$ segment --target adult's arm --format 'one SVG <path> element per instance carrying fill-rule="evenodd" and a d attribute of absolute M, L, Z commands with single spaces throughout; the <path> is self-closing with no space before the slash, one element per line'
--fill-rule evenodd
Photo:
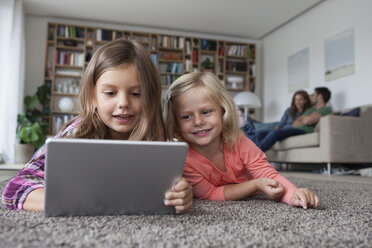
<path fill-rule="evenodd" d="M 287 108 L 285 112 L 283 114 L 279 122 L 275 127 L 275 129 L 279 129 L 284 127 L 284 126 L 288 124 L 288 121 L 290 118 L 289 119 L 290 115 L 290 108 Z"/>
<path fill-rule="evenodd" d="M 296 120 L 294 122 L 292 126 L 294 127 L 308 125 L 308 126 L 313 125 L 319 122 L 319 121 L 322 116 L 319 112 L 313 112 L 311 115 L 307 116 L 305 116 L 303 115 Z"/>

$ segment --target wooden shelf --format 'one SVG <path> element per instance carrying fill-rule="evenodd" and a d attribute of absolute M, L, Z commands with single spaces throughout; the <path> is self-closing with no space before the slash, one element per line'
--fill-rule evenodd
<path fill-rule="evenodd" d="M 201 48 L 200 53 L 206 54 L 210 54 L 213 55 L 217 53 L 217 51 L 203 50 Z"/>
<path fill-rule="evenodd" d="M 64 115 L 76 115 L 80 113 L 74 112 L 70 112 L 58 111 L 54 111 L 51 113 L 55 114 Z"/>
<path fill-rule="evenodd" d="M 79 94 L 71 93 L 67 93 L 63 92 L 53 91 L 54 96 L 55 95 L 64 96 L 68 96 L 77 97 L 78 95 Z"/>
<path fill-rule="evenodd" d="M 183 63 L 183 61 L 182 60 L 178 60 L 164 59 L 160 59 L 162 58 L 158 59 L 159 63 L 162 62 L 167 63 L 168 62 L 179 63 Z"/>
<path fill-rule="evenodd" d="M 77 51 L 84 52 L 84 48 L 82 47 L 66 46 L 57 46 L 56 48 L 59 50 L 64 50 Z"/>
<path fill-rule="evenodd" d="M 226 74 L 230 74 L 241 75 L 245 75 L 249 72 L 232 71 L 226 71 Z"/>
<path fill-rule="evenodd" d="M 255 88 L 256 79 L 255 44 L 221 40 L 208 39 L 187 36 L 121 30 L 97 27 L 55 23 L 49 23 L 47 28 L 46 47 L 45 66 L 44 81 L 49 83 L 51 88 L 49 124 L 49 134 L 53 135 L 57 132 L 55 124 L 56 119 L 61 118 L 63 123 L 78 113 L 72 112 L 62 112 L 55 109 L 58 104 L 58 100 L 64 97 L 71 97 L 75 99 L 79 94 L 66 93 L 57 91 L 57 86 L 68 84 L 68 87 L 78 87 L 83 73 L 88 64 L 87 59 L 91 58 L 96 50 L 101 46 L 113 39 L 128 37 L 139 40 L 148 50 L 154 63 L 158 68 L 160 76 L 164 89 L 167 89 L 172 82 L 184 74 L 192 71 L 204 69 L 201 64 L 208 58 L 214 65 L 214 71 L 229 91 L 233 91 L 250 90 Z M 67 55 L 64 61 L 69 61 L 69 54 L 79 57 L 78 67 L 65 64 L 56 64 L 57 59 L 56 54 L 63 56 Z M 231 88 L 231 84 L 228 81 L 230 76 L 242 77 L 243 81 L 243 88 L 239 89 Z M 172 71 L 183 72 L 181 73 L 165 72 L 172 66 Z M 247 68 L 247 71 L 236 71 L 232 69 L 242 69 Z M 179 57 L 170 55 L 171 52 L 179 54 Z M 161 57 L 166 56 L 172 59 L 165 59 Z"/>
<path fill-rule="evenodd" d="M 81 77 L 82 76 L 76 75 L 74 75 L 70 74 L 72 75 L 66 74 L 56 74 L 55 77 L 58 78 L 56 77 L 67 78 L 73 78 L 80 79 Z"/>
<path fill-rule="evenodd" d="M 63 64 L 56 64 L 56 68 L 61 68 L 72 69 L 81 70 L 84 68 L 81 66 L 74 66 Z"/>
<path fill-rule="evenodd" d="M 86 40 L 83 38 L 79 38 L 65 37 L 58 36 L 57 39 L 58 40 L 71 40 L 79 42 L 83 42 Z"/>

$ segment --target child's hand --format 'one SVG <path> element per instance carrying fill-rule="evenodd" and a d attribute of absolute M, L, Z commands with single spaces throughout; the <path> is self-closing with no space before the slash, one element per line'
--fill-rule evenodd
<path fill-rule="evenodd" d="M 272 179 L 268 178 L 259 178 L 257 182 L 257 189 L 261 191 L 266 194 L 269 198 L 274 200 L 278 199 L 283 195 L 284 191 L 284 190 L 281 184 L 278 182 Z"/>
<path fill-rule="evenodd" d="M 176 213 L 181 213 L 185 212 L 192 207 L 192 188 L 189 184 L 186 179 L 182 178 L 177 184 L 172 187 L 172 191 L 167 193 L 166 193 L 165 197 L 164 204 L 168 206 L 175 206 Z"/>
<path fill-rule="evenodd" d="M 305 209 L 309 208 L 307 207 L 313 208 L 317 208 L 319 204 L 319 199 L 317 195 L 313 192 L 306 188 L 299 188 L 294 194 L 291 199 L 290 204 L 293 206 L 301 206 Z"/>

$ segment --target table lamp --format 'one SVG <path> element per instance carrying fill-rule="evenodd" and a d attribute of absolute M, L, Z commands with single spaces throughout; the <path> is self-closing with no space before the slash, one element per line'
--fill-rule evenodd
<path fill-rule="evenodd" d="M 247 120 L 249 107 L 250 108 L 259 108 L 261 107 L 261 103 L 257 95 L 251 92 L 247 91 L 242 91 L 244 92 L 239 92 L 239 93 L 235 95 L 234 100 L 235 104 L 239 107 L 243 107 L 244 109 L 244 119 Z"/>

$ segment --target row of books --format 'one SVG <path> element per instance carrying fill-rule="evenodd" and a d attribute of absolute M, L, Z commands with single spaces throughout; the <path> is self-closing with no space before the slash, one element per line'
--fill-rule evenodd
<path fill-rule="evenodd" d="M 193 54 L 192 59 L 193 63 L 198 63 L 198 52 L 195 48 L 193 51 Z"/>
<path fill-rule="evenodd" d="M 56 59 L 55 57 L 56 64 L 64 65 L 77 66 L 84 66 L 85 57 L 83 53 L 71 52 L 60 51 L 56 51 Z"/>
<path fill-rule="evenodd" d="M 218 52 L 219 56 L 224 56 L 225 52 L 225 47 L 224 46 L 220 46 L 219 49 L 219 54 Z"/>
<path fill-rule="evenodd" d="M 100 29 L 96 29 L 96 40 L 99 41 L 111 41 L 113 38 L 113 31 L 109 30 Z M 115 33 L 116 35 L 116 32 Z"/>
<path fill-rule="evenodd" d="M 248 63 L 244 62 L 227 61 L 226 64 L 226 69 L 227 71 L 236 72 L 234 71 L 241 72 L 247 72 L 248 67 Z"/>
<path fill-rule="evenodd" d="M 183 49 L 184 47 L 185 42 L 183 37 L 164 36 L 163 36 L 160 36 L 160 47 L 171 48 L 178 48 Z"/>
<path fill-rule="evenodd" d="M 171 85 L 176 79 L 180 77 L 180 75 L 161 75 L 161 81 L 163 85 Z"/>
<path fill-rule="evenodd" d="M 49 78 L 52 78 L 53 76 L 51 63 L 48 61 L 46 63 L 46 74 L 45 76 Z"/>
<path fill-rule="evenodd" d="M 84 29 L 82 28 L 71 26 L 59 25 L 58 28 L 58 35 L 59 37 L 72 38 L 84 38 Z"/>
<path fill-rule="evenodd" d="M 154 36 L 153 38 L 152 36 L 151 47 L 152 50 L 156 50 L 157 48 L 157 40 Z"/>
<path fill-rule="evenodd" d="M 191 54 L 192 50 L 192 49 L 191 41 L 190 40 L 186 40 L 186 54 Z"/>
<path fill-rule="evenodd" d="M 255 64 L 251 64 L 249 68 L 249 75 L 251 76 L 255 76 Z"/>
<path fill-rule="evenodd" d="M 216 51 L 217 42 L 216 41 L 206 40 L 201 40 L 201 49 L 204 50 L 212 51 Z"/>
<path fill-rule="evenodd" d="M 248 90 L 251 92 L 254 92 L 255 90 L 255 82 L 253 81 L 252 80 L 249 84 Z"/>
<path fill-rule="evenodd" d="M 244 45 L 231 45 L 228 50 L 228 53 L 227 54 L 231 56 L 239 56 L 244 57 L 246 54 L 246 46 Z"/>
<path fill-rule="evenodd" d="M 182 54 L 181 52 L 173 51 L 163 51 L 158 54 L 160 54 L 160 58 L 163 59 L 174 60 L 178 60 L 182 59 Z"/>
<path fill-rule="evenodd" d="M 192 62 L 190 59 L 186 59 L 185 62 L 185 72 L 191 72 L 192 70 L 193 63 Z"/>
<path fill-rule="evenodd" d="M 183 72 L 183 64 L 181 63 L 168 63 L 167 67 L 165 72 L 173 73 L 182 74 Z"/>
<path fill-rule="evenodd" d="M 152 53 L 151 56 L 151 58 L 155 66 L 159 65 L 158 64 L 158 54 L 154 53 Z"/>

